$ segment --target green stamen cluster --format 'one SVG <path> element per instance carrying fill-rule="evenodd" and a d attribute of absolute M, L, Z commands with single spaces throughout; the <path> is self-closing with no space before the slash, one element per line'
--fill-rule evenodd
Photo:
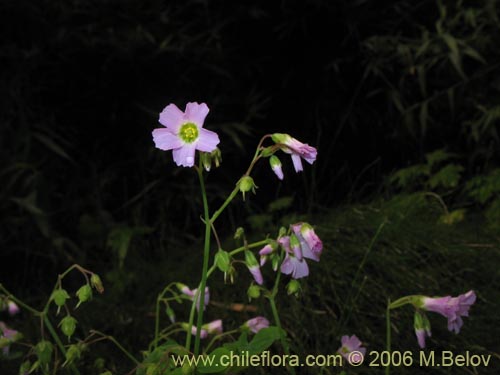
<path fill-rule="evenodd" d="M 195 141 L 198 137 L 199 133 L 198 128 L 194 123 L 186 123 L 181 126 L 179 133 L 179 137 L 186 143 L 191 143 Z"/>

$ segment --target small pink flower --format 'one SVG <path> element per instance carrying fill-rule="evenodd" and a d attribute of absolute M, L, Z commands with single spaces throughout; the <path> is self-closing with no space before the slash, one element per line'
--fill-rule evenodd
<path fill-rule="evenodd" d="M 311 164 L 316 160 L 317 152 L 316 148 L 303 143 L 294 138 L 287 134 L 277 133 L 272 135 L 273 141 L 279 145 L 282 151 L 291 155 L 294 166 L 296 172 L 299 172 L 303 170 L 301 159 L 302 158 Z"/>
<path fill-rule="evenodd" d="M 208 334 L 221 334 L 223 331 L 223 327 L 221 318 L 217 320 L 215 320 L 202 326 L 202 330 L 206 330 Z"/>
<path fill-rule="evenodd" d="M 266 262 L 268 257 L 268 255 L 272 254 L 274 250 L 272 246 L 270 244 L 266 244 L 259 252 L 260 258 L 260 264 L 261 268 Z"/>
<path fill-rule="evenodd" d="M 473 290 L 468 292 L 457 297 L 453 297 L 449 296 L 436 298 L 427 297 L 423 297 L 421 303 L 422 304 L 421 308 L 428 311 L 439 313 L 448 319 L 448 329 L 458 334 L 463 324 L 462 316 L 468 316 L 468 312 L 470 308 L 476 301 L 476 296 Z"/>
<path fill-rule="evenodd" d="M 255 265 L 255 266 L 248 267 L 249 270 L 253 277 L 255 281 L 258 285 L 262 285 L 263 283 L 263 278 L 259 265 Z"/>
<path fill-rule="evenodd" d="M 206 152 L 211 152 L 215 150 L 217 145 L 220 141 L 218 135 L 214 132 L 203 128 L 204 121 L 209 111 L 208 106 L 204 103 L 191 102 L 187 103 L 184 113 L 175 104 L 171 104 L 164 108 L 159 117 L 159 121 L 165 128 L 154 129 L 152 133 L 154 142 L 156 147 L 162 150 L 173 150 L 173 159 L 178 166 L 193 167 L 195 158 L 195 150 Z"/>
<path fill-rule="evenodd" d="M 281 272 L 284 274 L 291 274 L 292 278 L 297 279 L 305 277 L 309 275 L 309 269 L 307 264 L 304 258 L 298 259 L 300 258 L 296 257 L 290 245 L 290 236 L 285 236 L 278 239 L 278 243 L 285 249 L 286 253 L 285 258 L 281 266 Z"/>
<path fill-rule="evenodd" d="M 431 332 L 427 330 L 420 328 L 419 329 L 415 329 L 415 332 L 419 346 L 419 347 L 423 349 L 426 345 L 426 337 L 431 337 Z"/>
<path fill-rule="evenodd" d="M 17 304 L 13 301 L 8 300 L 7 307 L 9 315 L 13 316 L 19 313 L 20 310 Z"/>
<path fill-rule="evenodd" d="M 420 348 L 425 348 L 425 343 L 426 337 L 431 337 L 431 328 L 430 323 L 428 319 L 425 314 L 418 310 L 416 310 L 414 318 L 414 326 L 415 332 L 417 339 Z"/>
<path fill-rule="evenodd" d="M 190 299 L 193 300 L 196 294 L 198 289 L 197 288 L 193 290 L 189 289 L 186 285 L 179 283 L 178 282 L 177 286 L 180 291 L 184 294 L 192 298 Z M 208 305 L 210 297 L 209 289 L 207 286 L 205 289 L 204 304 L 205 308 Z M 200 296 L 198 296 L 196 307 L 198 311 L 199 310 L 200 304 Z"/>
<path fill-rule="evenodd" d="M 4 322 L 0 321 L 0 338 L 4 338 L 7 339 L 12 342 L 15 341 L 19 334 L 19 332 L 15 330 L 9 328 Z M 3 352 L 5 356 L 9 353 L 10 345 L 9 343 L 9 345 L 3 348 Z"/>
<path fill-rule="evenodd" d="M 315 232 L 313 228 L 307 223 L 298 223 L 291 226 L 293 231 L 299 240 L 302 251 L 302 255 L 307 258 L 315 261 L 319 261 L 322 252 L 323 246 L 322 242 Z"/>
<path fill-rule="evenodd" d="M 345 335 L 346 336 L 342 336 L 341 341 L 342 346 L 338 349 L 338 353 L 340 354 L 347 360 L 351 363 L 351 361 L 357 363 L 361 362 L 366 353 L 366 348 L 362 347 L 362 342 L 358 339 L 356 335 L 349 336 Z M 350 354 L 354 352 L 354 355 Z M 361 358 L 357 358 L 358 355 Z"/>
<path fill-rule="evenodd" d="M 265 328 L 269 327 L 270 323 L 269 322 L 265 317 L 259 316 L 258 316 L 247 321 L 244 325 L 244 326 L 248 328 L 251 332 L 256 333 L 262 329 Z"/>

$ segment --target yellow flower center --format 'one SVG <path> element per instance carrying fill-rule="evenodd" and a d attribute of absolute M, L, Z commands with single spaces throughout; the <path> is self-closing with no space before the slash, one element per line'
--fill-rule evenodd
<path fill-rule="evenodd" d="M 179 136 L 185 143 L 191 143 L 195 141 L 198 137 L 199 133 L 198 128 L 194 123 L 185 123 L 180 127 Z"/>

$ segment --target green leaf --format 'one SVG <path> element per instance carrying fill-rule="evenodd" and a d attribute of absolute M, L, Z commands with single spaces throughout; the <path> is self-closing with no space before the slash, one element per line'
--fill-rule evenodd
<path fill-rule="evenodd" d="M 455 164 L 449 164 L 444 167 L 431 177 L 429 181 L 429 186 L 433 189 L 439 186 L 446 188 L 453 188 L 457 186 L 459 181 L 461 177 L 461 174 L 464 169 L 462 166 Z"/>
<path fill-rule="evenodd" d="M 448 160 L 455 155 L 452 154 L 447 152 L 442 149 L 438 149 L 438 150 L 432 152 L 425 155 L 426 160 L 430 168 L 432 168 L 437 164 L 443 161 Z"/>
<path fill-rule="evenodd" d="M 270 203 L 268 207 L 268 212 L 274 212 L 282 210 L 288 208 L 292 205 L 294 198 L 290 196 L 286 196 L 281 198 L 280 198 Z"/>
<path fill-rule="evenodd" d="M 207 357 L 207 361 L 200 360 L 197 367 L 197 372 L 202 373 L 220 373 L 226 370 L 229 366 L 224 366 L 221 362 L 221 357 L 225 355 L 228 359 L 231 355 L 231 351 L 224 347 L 219 347 L 210 353 Z"/>
<path fill-rule="evenodd" d="M 411 185 L 415 183 L 421 177 L 429 175 L 430 169 L 428 165 L 422 164 L 411 166 L 407 168 L 402 169 L 393 174 L 393 175 L 390 179 L 390 183 L 395 183 L 398 187 L 402 188 L 406 188 L 411 187 Z"/>
<path fill-rule="evenodd" d="M 269 348 L 275 341 L 280 340 L 280 329 L 274 326 L 271 326 L 260 330 L 254 337 L 248 345 L 248 349 L 249 355 L 258 354 Z M 281 330 L 282 334 L 285 336 L 286 334 L 284 330 Z"/>

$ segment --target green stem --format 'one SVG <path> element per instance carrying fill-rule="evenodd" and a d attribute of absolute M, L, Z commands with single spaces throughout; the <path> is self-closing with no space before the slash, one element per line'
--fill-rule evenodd
<path fill-rule="evenodd" d="M 171 286 L 176 283 L 169 283 L 157 297 L 156 305 L 155 318 L 155 329 L 154 344 L 154 348 L 157 348 L 160 320 L 160 304 L 162 301 L 165 294 L 166 293 L 170 290 Z"/>
<path fill-rule="evenodd" d="M 56 343 L 62 354 L 66 357 L 66 351 L 58 335 L 52 325 L 46 314 L 43 314 L 43 319 L 44 323 L 52 337 Z M 71 370 L 73 373 L 78 375 L 80 374 L 78 370 L 73 364 L 70 365 Z"/>
<path fill-rule="evenodd" d="M 388 301 L 386 312 L 386 349 L 389 354 L 391 350 L 391 323 L 390 314 L 391 306 L 390 308 L 391 303 L 389 298 Z M 390 375 L 390 365 L 388 364 L 385 369 L 385 375 Z"/>
<path fill-rule="evenodd" d="M 347 323 L 350 317 L 350 313 L 354 302 L 352 295 L 353 295 L 353 289 L 357 282 L 358 277 L 366 262 L 371 251 L 383 228 L 386 223 L 385 219 L 379 226 L 368 247 L 364 255 L 362 260 L 359 265 L 352 281 L 352 286 L 349 291 L 346 301 L 343 317 L 339 326 L 342 327 Z M 358 290 L 358 296 L 361 290 Z"/>
<path fill-rule="evenodd" d="M 114 343 L 128 358 L 138 366 L 142 364 L 129 352 L 112 336 L 107 335 L 99 331 L 95 330 L 92 330 L 89 332 L 97 334 L 106 339 Z"/>
<path fill-rule="evenodd" d="M 276 279 L 272 291 L 268 297 L 270 304 L 273 316 L 275 323 L 279 330 L 280 340 L 285 354 L 289 356 L 290 352 L 288 343 L 284 335 L 283 336 L 283 331 L 277 307 L 275 302 L 275 298 L 277 294 L 281 276 L 281 272 L 278 271 Z M 295 371 L 293 367 L 290 367 L 290 372 L 295 375 Z M 284 257 L 282 253 L 280 263 L 282 263 Z"/>
<path fill-rule="evenodd" d="M 225 337 L 233 334 L 239 332 L 239 329 L 235 329 L 235 330 L 228 331 L 218 335 L 213 338 L 207 346 L 206 348 L 206 352 L 207 354 L 209 350 L 213 345 L 216 341 L 220 340 Z"/>
<path fill-rule="evenodd" d="M 199 354 L 200 339 L 201 327 L 203 323 L 204 304 L 205 296 L 205 290 L 207 278 L 210 246 L 211 222 L 209 214 L 209 210 L 208 203 L 202 170 L 201 165 L 198 169 L 198 173 L 202 195 L 204 210 L 205 228 L 204 251 L 203 262 L 202 277 L 200 285 L 198 289 L 198 298 L 195 296 L 192 304 L 197 304 L 199 299 L 199 308 L 197 316 L 197 328 L 195 340 L 194 354 L 195 356 Z"/>

